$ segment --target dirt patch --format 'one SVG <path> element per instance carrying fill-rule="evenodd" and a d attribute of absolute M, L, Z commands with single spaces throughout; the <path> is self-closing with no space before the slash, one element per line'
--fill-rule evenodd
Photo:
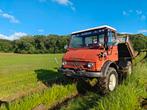
<path fill-rule="evenodd" d="M 145 110 L 147 110 L 147 98 L 143 98 L 141 102 L 141 107 Z"/>
<path fill-rule="evenodd" d="M 42 104 L 40 104 L 40 105 L 32 109 L 33 110 L 49 110 Z"/>
<path fill-rule="evenodd" d="M 80 96 L 79 94 L 75 94 L 75 95 L 68 97 L 66 99 L 61 102 L 57 104 L 56 104 L 50 108 L 48 109 L 51 110 L 60 110 L 62 106 L 63 106 L 67 105 L 69 101 L 74 99 Z"/>

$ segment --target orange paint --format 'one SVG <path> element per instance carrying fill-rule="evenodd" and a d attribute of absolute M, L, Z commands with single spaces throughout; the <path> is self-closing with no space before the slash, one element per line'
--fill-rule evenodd
<path fill-rule="evenodd" d="M 72 48 L 68 49 L 68 50 L 65 54 L 63 58 L 64 61 L 67 61 L 67 64 L 63 66 L 65 67 L 63 68 L 77 69 L 79 68 L 90 71 L 100 71 L 104 63 L 110 60 L 111 61 L 118 61 L 118 52 L 117 48 L 118 50 L 117 46 L 113 46 L 113 48 L 111 48 L 107 51 L 106 51 L 103 49 L 90 49 L 86 48 L 70 49 Z M 90 69 L 86 67 L 86 65 L 89 62 L 91 62 L 95 64 L 92 69 L 91 67 Z M 101 52 L 106 54 L 106 56 L 101 58 L 99 58 L 99 56 Z M 74 63 L 73 62 L 76 64 L 77 62 L 77 66 L 76 67 L 73 63 L 73 66 L 70 62 Z M 84 65 L 85 63 L 85 66 L 82 65 Z"/>

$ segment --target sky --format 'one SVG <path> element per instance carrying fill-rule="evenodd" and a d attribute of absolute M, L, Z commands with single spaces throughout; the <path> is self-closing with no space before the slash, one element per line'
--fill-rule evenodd
<path fill-rule="evenodd" d="M 0 38 L 8 39 L 11 40 L 16 39 L 22 36 L 29 35 L 44 34 L 42 35 L 55 34 L 64 35 L 69 34 L 74 31 L 76 31 L 94 27 L 104 25 L 109 25 L 115 28 L 116 28 L 119 33 L 128 33 L 133 34 L 140 33 L 147 34 L 147 0 L 0 0 Z"/>

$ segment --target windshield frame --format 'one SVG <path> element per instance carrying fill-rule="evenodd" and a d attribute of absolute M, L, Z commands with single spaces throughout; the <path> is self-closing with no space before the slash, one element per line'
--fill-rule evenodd
<path fill-rule="evenodd" d="M 87 37 L 87 38 L 90 37 L 95 37 L 96 35 L 97 39 L 97 43 L 95 44 L 99 44 L 100 40 L 99 42 L 100 36 L 100 35 L 104 35 L 103 38 L 104 40 L 106 38 L 108 31 L 105 29 L 101 29 L 99 30 L 95 30 L 87 32 L 83 32 L 74 34 L 71 35 L 70 43 L 69 44 L 69 48 L 77 49 L 82 48 L 90 48 L 88 46 L 84 46 L 85 45 L 85 40 L 83 40 L 84 39 Z M 82 39 L 82 41 L 83 43 L 82 44 L 83 46 L 79 47 L 72 47 L 71 42 L 72 44 L 72 39 L 75 37 L 81 37 Z M 103 41 L 103 45 L 105 45 L 105 41 Z"/>

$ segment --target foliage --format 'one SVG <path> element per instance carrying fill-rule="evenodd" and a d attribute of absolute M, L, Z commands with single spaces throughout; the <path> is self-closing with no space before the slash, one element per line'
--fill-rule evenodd
<path fill-rule="evenodd" d="M 64 53 L 66 50 L 64 48 L 65 45 L 67 45 L 70 37 L 68 36 L 50 35 L 44 36 L 46 35 L 36 35 L 32 36 L 26 36 L 14 41 L 4 40 L 0 39 L 0 52 L 11 52 L 25 54 L 31 54 L 48 53 Z M 147 37 L 141 34 L 138 34 L 134 35 L 129 35 L 131 40 L 133 44 L 134 49 L 138 51 L 142 51 L 142 50 L 146 51 L 147 47 Z M 120 35 L 122 36 L 122 34 L 117 34 Z"/>
<path fill-rule="evenodd" d="M 13 50 L 13 42 L 8 40 L 0 39 L 0 51 L 3 52 L 12 52 Z"/>
<path fill-rule="evenodd" d="M 147 49 L 147 36 L 146 36 L 142 34 L 118 34 L 118 36 L 124 37 L 129 36 L 133 46 L 135 50 L 140 52 L 141 51 L 146 51 Z"/>
<path fill-rule="evenodd" d="M 0 39 L 0 51 L 3 52 L 11 52 L 25 54 L 31 54 L 48 53 L 62 53 L 66 51 L 64 48 L 65 45 L 67 45 L 69 37 L 67 36 L 50 35 L 44 36 L 46 35 L 36 35 L 32 36 L 26 36 L 21 38 L 17 40 L 12 41 Z"/>
<path fill-rule="evenodd" d="M 18 40 L 15 40 L 14 43 L 14 52 L 17 53 L 27 54 L 31 54 L 36 53 L 34 54 L 45 53 L 61 53 L 65 52 L 64 46 L 66 45 L 68 41 L 68 37 L 66 36 L 48 35 L 50 36 L 38 35 L 34 35 L 36 36 L 28 37 L 24 37 Z"/>
<path fill-rule="evenodd" d="M 140 52 L 138 56 L 134 59 L 133 60 L 133 64 L 136 64 L 143 60 L 146 56 L 147 58 L 147 52 Z"/>
<path fill-rule="evenodd" d="M 142 34 L 138 34 L 134 35 L 130 35 L 130 38 L 132 42 L 133 46 L 135 50 L 140 51 L 144 49 L 147 49 L 147 37 L 146 37 Z"/>

